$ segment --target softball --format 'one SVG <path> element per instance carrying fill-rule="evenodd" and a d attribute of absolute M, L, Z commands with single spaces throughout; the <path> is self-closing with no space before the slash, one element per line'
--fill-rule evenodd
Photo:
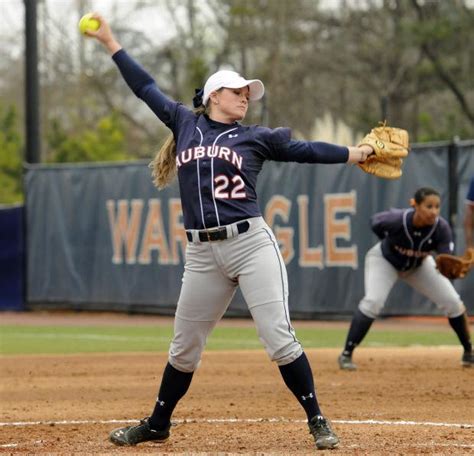
<path fill-rule="evenodd" d="M 83 16 L 80 20 L 78 25 L 79 29 L 82 34 L 86 34 L 86 31 L 96 31 L 99 29 L 100 25 L 100 21 L 94 18 L 92 18 L 92 14 L 88 13 Z"/>

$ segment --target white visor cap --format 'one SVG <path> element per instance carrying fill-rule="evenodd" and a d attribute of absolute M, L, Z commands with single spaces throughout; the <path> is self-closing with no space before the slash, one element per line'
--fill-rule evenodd
<path fill-rule="evenodd" d="M 207 80 L 204 87 L 203 98 L 203 105 L 206 106 L 211 93 L 222 88 L 240 88 L 248 86 L 249 88 L 249 99 L 253 101 L 261 99 L 264 94 L 264 84 L 258 79 L 247 80 L 241 76 L 237 72 L 226 70 L 221 70 L 211 75 Z"/>

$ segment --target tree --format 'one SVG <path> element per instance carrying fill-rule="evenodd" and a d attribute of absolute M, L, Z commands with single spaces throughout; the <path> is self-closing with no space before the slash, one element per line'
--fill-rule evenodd
<path fill-rule="evenodd" d="M 21 141 L 17 123 L 17 113 L 13 106 L 4 107 L 0 102 L 0 180 L 2 189 L 0 193 L 0 204 L 8 204 L 22 202 L 23 198 L 22 185 L 22 158 L 23 145 Z"/>
<path fill-rule="evenodd" d="M 48 138 L 48 144 L 51 151 L 50 162 L 66 162 L 113 161 L 130 159 L 130 156 L 126 150 L 124 138 L 124 133 L 121 119 L 116 113 L 112 113 L 112 115 L 103 117 L 97 124 L 96 128 L 90 128 L 77 133 L 66 132 L 59 119 L 54 119 L 51 124 L 50 132 Z"/>
<path fill-rule="evenodd" d="M 417 0 L 411 0 L 417 19 L 412 28 L 412 34 L 429 65 L 432 73 L 444 87 L 444 91 L 451 95 L 465 120 L 463 128 L 467 134 L 472 133 L 474 129 L 474 104 L 472 78 L 474 70 L 474 52 L 471 46 L 465 44 L 473 41 L 474 19 L 474 12 L 467 8 L 464 0 L 453 0 L 438 2 L 431 0 L 424 2 Z M 450 106 L 444 113 L 445 120 L 444 125 L 448 130 L 459 128 L 459 117 Z M 429 122 L 427 126 L 440 132 L 439 119 Z M 424 113 L 425 124 L 430 117 L 428 113 Z"/>
<path fill-rule="evenodd" d="M 313 0 L 132 0 L 128 2 L 115 2 L 111 11 L 103 11 L 123 46 L 149 71 L 165 94 L 190 106 L 195 88 L 202 86 L 209 74 L 223 67 L 230 67 L 247 76 L 264 80 L 267 94 L 261 102 L 251 107 L 246 122 L 289 127 L 305 136 L 310 136 L 316 120 L 328 115 L 356 131 L 366 131 L 385 116 L 391 124 L 409 129 L 412 141 L 474 137 L 474 88 L 471 81 L 474 70 L 474 47 L 469 45 L 473 40 L 474 9 L 466 0 L 336 0 L 332 2 Z M 43 138 L 55 138 L 56 150 L 43 140 L 43 161 L 88 158 L 83 144 L 87 129 L 97 134 L 99 123 L 113 112 L 119 119 L 127 158 L 151 157 L 170 133 L 129 90 L 106 52 L 95 42 L 81 37 L 71 24 L 92 4 L 89 0 L 77 0 L 77 17 L 68 21 L 58 18 L 65 13 L 52 6 L 52 0 L 43 0 L 39 5 L 39 27 L 41 90 L 41 125 Z M 22 54 L 9 51 L 1 61 L 0 95 L 5 104 L 15 103 L 20 120 L 23 114 L 21 87 Z M 19 31 L 2 30 L 0 35 L 13 45 L 8 48 L 21 47 Z M 62 135 L 70 137 L 69 146 L 65 137 L 59 154 L 57 142 Z"/>

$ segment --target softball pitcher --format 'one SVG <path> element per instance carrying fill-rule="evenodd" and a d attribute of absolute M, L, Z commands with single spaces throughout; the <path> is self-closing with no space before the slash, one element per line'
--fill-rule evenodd
<path fill-rule="evenodd" d="M 466 309 L 458 294 L 450 281 L 437 270 L 435 261 L 431 253 L 433 251 L 452 254 L 454 247 L 451 230 L 446 220 L 439 216 L 440 208 L 440 194 L 432 188 L 419 188 L 411 202 L 412 208 L 404 210 L 396 209 L 375 214 L 371 220 L 372 230 L 381 240 L 368 251 L 365 260 L 365 296 L 360 302 L 352 320 L 344 349 L 338 360 L 341 369 L 353 370 L 357 368 L 352 359 L 353 350 L 361 343 L 374 321 L 382 310 L 389 292 L 399 278 L 433 301 L 447 316 L 450 324 L 457 335 L 464 349 L 461 362 L 463 366 L 470 367 L 474 362 Z"/>
<path fill-rule="evenodd" d="M 155 407 L 150 416 L 136 425 L 113 430 L 109 438 L 115 445 L 133 445 L 147 441 L 164 441 L 169 437 L 171 416 L 177 403 L 186 393 L 197 368 L 208 336 L 225 312 L 239 285 L 258 331 L 258 335 L 269 356 L 278 366 L 284 381 L 306 412 L 309 428 L 318 449 L 334 448 L 339 440 L 318 405 L 310 364 L 296 336 L 289 317 L 287 272 L 274 235 L 263 219 L 258 204 L 256 190 L 257 177 L 265 160 L 290 161 L 305 163 L 355 163 L 364 161 L 374 150 L 369 146 L 343 147 L 325 143 L 292 140 L 290 128 L 271 129 L 258 126 L 245 126 L 239 123 L 244 119 L 250 102 L 260 99 L 264 93 L 264 84 L 259 80 L 247 80 L 233 71 L 220 71 L 210 76 L 202 90 L 197 91 L 194 104 L 198 111 L 192 111 L 167 97 L 159 90 L 151 76 L 131 58 L 115 39 L 105 19 L 95 14 L 102 24 L 97 32 L 88 32 L 106 47 L 131 90 L 144 101 L 172 133 L 152 164 L 155 183 L 160 188 L 166 186 L 177 172 L 179 182 L 184 221 L 188 241 L 182 287 L 175 315 L 174 334 Z"/>

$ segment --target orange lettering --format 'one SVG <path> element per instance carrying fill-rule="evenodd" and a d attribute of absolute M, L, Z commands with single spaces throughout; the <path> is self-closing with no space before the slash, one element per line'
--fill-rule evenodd
<path fill-rule="evenodd" d="M 358 263 L 357 245 L 352 245 L 349 247 L 337 247 L 337 240 L 339 237 L 350 242 L 351 236 L 351 226 L 349 217 L 336 218 L 337 214 L 341 212 L 348 212 L 355 215 L 356 209 L 356 191 L 351 191 L 350 193 L 328 194 L 324 195 L 325 215 L 325 234 L 326 256 L 325 261 L 327 266 L 348 266 L 357 269 Z"/>
<path fill-rule="evenodd" d="M 115 217 L 115 200 L 107 200 L 106 204 L 108 213 L 109 223 L 110 229 L 112 233 L 112 239 L 113 251 L 112 262 L 115 264 L 123 264 L 123 243 L 125 246 L 127 264 L 134 264 L 136 261 L 136 251 L 142 211 L 143 205 L 143 201 L 135 198 L 131 203 L 132 208 L 131 213 L 130 220 L 128 219 L 129 205 L 127 200 L 120 200 L 117 202 L 118 206 L 118 213 Z"/>
<path fill-rule="evenodd" d="M 299 265 L 303 267 L 316 267 L 323 270 L 323 249 L 321 245 L 311 248 L 309 246 L 308 219 L 308 195 L 299 195 L 297 198 L 299 209 L 299 245 L 300 249 L 299 260 Z"/>
<path fill-rule="evenodd" d="M 149 199 L 148 203 L 149 207 L 141 247 L 139 259 L 140 264 L 147 264 L 151 263 L 151 251 L 155 250 L 159 251 L 159 255 L 158 262 L 161 264 L 168 264 L 170 260 L 170 256 L 164 229 L 161 208 L 161 200 L 157 199 Z"/>
<path fill-rule="evenodd" d="M 180 244 L 182 257 L 184 260 L 185 256 L 185 251 L 187 240 L 184 225 L 180 221 L 182 217 L 182 207 L 179 199 L 175 198 L 170 198 L 169 203 L 170 222 L 169 222 L 171 254 L 171 264 L 180 264 L 180 259 L 178 253 L 178 243 Z"/>
<path fill-rule="evenodd" d="M 277 226 L 273 228 L 274 221 L 276 216 L 280 216 L 286 224 L 289 219 L 289 215 L 291 208 L 291 201 L 285 197 L 276 195 L 271 198 L 267 204 L 265 210 L 265 219 L 274 232 L 277 240 L 279 244 L 281 253 L 285 263 L 286 264 L 290 263 L 294 256 L 293 237 L 294 239 L 294 229 L 290 227 L 284 228 Z"/>

